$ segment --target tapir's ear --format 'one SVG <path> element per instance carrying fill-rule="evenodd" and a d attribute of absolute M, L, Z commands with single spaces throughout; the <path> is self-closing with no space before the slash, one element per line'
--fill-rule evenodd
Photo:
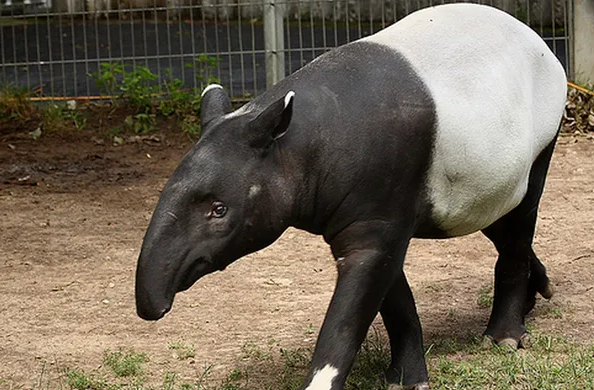
<path fill-rule="evenodd" d="M 289 91 L 285 97 L 278 100 L 268 107 L 252 121 L 248 130 L 249 133 L 248 138 L 252 147 L 265 148 L 269 146 L 275 140 L 283 136 L 287 131 L 292 117 L 293 103 L 295 92 Z"/>
<path fill-rule="evenodd" d="M 222 86 L 218 84 L 211 84 L 204 89 L 201 96 L 201 124 L 203 128 L 212 120 L 231 112 L 232 108 L 231 103 Z"/>

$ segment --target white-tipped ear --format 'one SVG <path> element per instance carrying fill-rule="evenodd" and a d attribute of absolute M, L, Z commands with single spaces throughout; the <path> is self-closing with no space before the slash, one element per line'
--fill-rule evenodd
<path fill-rule="evenodd" d="M 295 93 L 291 90 L 284 97 L 277 100 L 262 111 L 250 124 L 247 134 L 251 147 L 266 149 L 274 143 L 274 141 L 285 135 L 288 129 L 292 117 L 294 98 Z"/>
<path fill-rule="evenodd" d="M 210 84 L 202 91 L 201 96 L 202 97 L 209 91 L 213 89 L 219 88 L 222 89 L 224 88 L 221 85 L 217 84 Z"/>
<path fill-rule="evenodd" d="M 289 91 L 285 96 L 284 100 L 284 104 L 285 108 L 290 104 L 292 99 L 294 98 L 295 94 L 295 92 L 293 91 Z"/>
<path fill-rule="evenodd" d="M 203 128 L 212 120 L 220 117 L 232 111 L 231 103 L 222 86 L 217 84 L 213 84 L 206 87 L 202 93 L 201 104 L 201 123 Z"/>

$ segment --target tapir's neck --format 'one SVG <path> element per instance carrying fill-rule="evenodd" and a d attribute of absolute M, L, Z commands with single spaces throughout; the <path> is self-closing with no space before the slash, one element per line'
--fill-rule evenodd
<path fill-rule="evenodd" d="M 279 206 L 286 217 L 287 227 L 292 226 L 316 234 L 322 234 L 324 218 L 318 211 L 318 205 L 317 186 L 319 182 L 320 175 L 318 159 L 318 150 L 316 150 L 315 143 L 304 143 L 300 141 L 304 138 L 297 132 L 305 132 L 296 125 L 291 130 L 296 133 L 284 137 L 279 141 L 277 146 L 274 150 L 274 156 L 276 171 L 275 201 L 280 202 Z"/>

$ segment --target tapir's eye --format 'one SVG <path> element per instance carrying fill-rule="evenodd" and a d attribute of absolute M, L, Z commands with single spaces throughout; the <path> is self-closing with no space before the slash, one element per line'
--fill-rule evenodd
<path fill-rule="evenodd" d="M 227 210 L 227 206 L 220 202 L 214 202 L 212 206 L 212 211 L 211 209 L 210 215 L 211 217 L 220 218 L 224 216 L 226 214 Z"/>

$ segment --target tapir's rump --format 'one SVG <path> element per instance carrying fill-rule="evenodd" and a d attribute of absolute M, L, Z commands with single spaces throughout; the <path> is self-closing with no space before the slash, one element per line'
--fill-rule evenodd
<path fill-rule="evenodd" d="M 211 86 L 203 92 L 201 112 L 202 134 L 199 141 L 183 159 L 162 192 L 143 242 L 136 275 L 136 298 L 138 313 L 143 319 L 158 320 L 171 308 L 175 294 L 192 286 L 198 279 L 274 242 L 289 225 L 323 235 L 337 261 L 337 283 L 303 388 L 309 390 L 342 390 L 357 351 L 377 312 L 381 313 L 393 348 L 392 362 L 385 377 L 390 384 L 416 390 L 429 389 L 421 329 L 411 291 L 403 271 L 405 255 L 412 237 L 442 238 L 482 231 L 498 249 L 493 310 L 484 336 L 502 345 L 521 345 L 527 337 L 524 316 L 534 307 L 536 293 L 550 299 L 551 291 L 545 268 L 532 249 L 537 211 L 565 102 L 566 84 L 564 69 L 544 42 L 534 31 L 504 12 L 482 5 L 454 4 L 428 8 L 412 14 L 375 34 L 327 52 L 234 112 L 222 86 Z"/>
<path fill-rule="evenodd" d="M 429 90 L 436 107 L 437 129 L 428 186 L 435 220 L 441 229 L 452 235 L 466 234 L 486 227 L 518 205 L 526 193 L 530 169 L 535 159 L 556 135 L 566 94 L 566 79 L 562 66 L 543 40 L 531 29 L 503 11 L 473 4 L 458 4 L 454 6 L 431 7 L 412 14 L 395 24 L 362 41 L 383 44 L 403 55 L 409 62 Z"/>

